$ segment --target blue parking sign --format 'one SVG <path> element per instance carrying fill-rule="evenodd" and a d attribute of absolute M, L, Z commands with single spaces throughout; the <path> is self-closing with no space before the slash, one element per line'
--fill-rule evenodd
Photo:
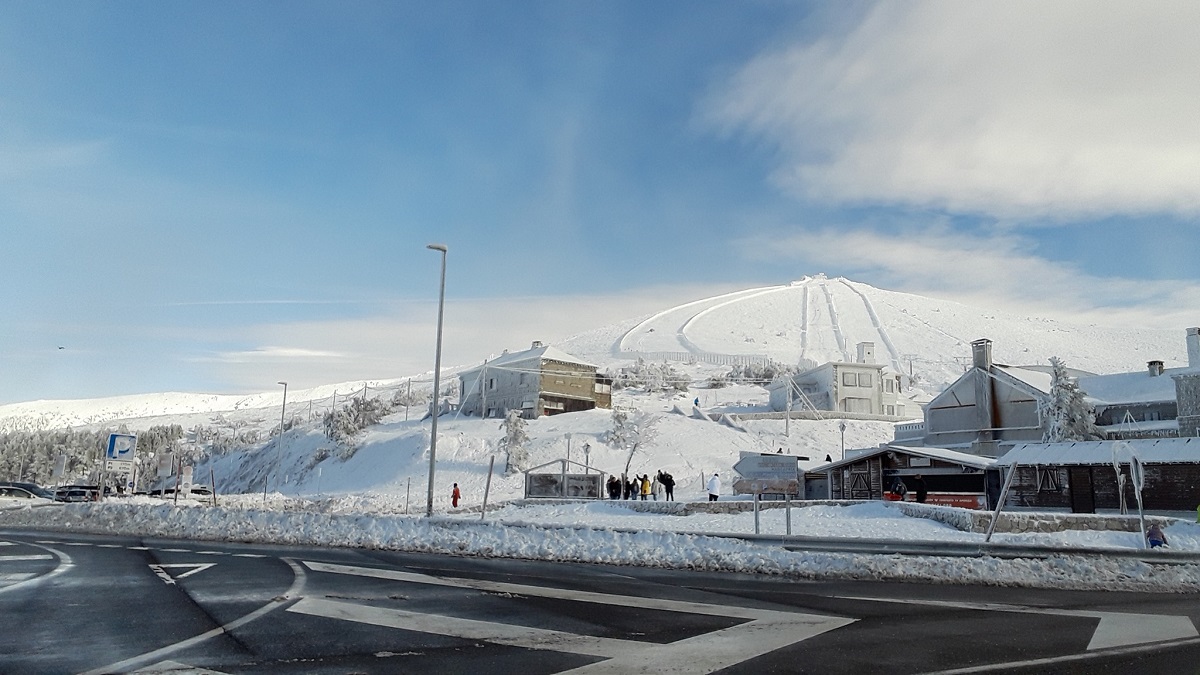
<path fill-rule="evenodd" d="M 106 455 L 106 459 L 113 460 L 121 460 L 130 461 L 134 459 L 137 437 L 136 435 L 128 434 L 115 434 L 110 434 Z"/>

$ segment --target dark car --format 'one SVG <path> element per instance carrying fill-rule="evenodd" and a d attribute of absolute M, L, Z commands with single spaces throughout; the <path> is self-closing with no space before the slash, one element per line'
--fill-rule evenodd
<path fill-rule="evenodd" d="M 59 486 L 55 491 L 53 499 L 60 502 L 77 502 L 96 501 L 99 494 L 99 488 L 96 486 L 76 485 Z"/>
<path fill-rule="evenodd" d="M 46 488 L 31 482 L 9 481 L 0 481 L 0 487 L 18 487 L 28 491 L 36 496 L 48 499 L 54 499 L 54 492 Z"/>

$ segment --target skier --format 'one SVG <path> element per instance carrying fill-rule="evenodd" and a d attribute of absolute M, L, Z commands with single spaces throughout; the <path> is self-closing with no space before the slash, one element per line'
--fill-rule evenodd
<path fill-rule="evenodd" d="M 452 498 L 452 506 L 457 509 L 461 496 L 460 490 L 457 483 L 454 483 L 453 486 L 451 498 Z"/>

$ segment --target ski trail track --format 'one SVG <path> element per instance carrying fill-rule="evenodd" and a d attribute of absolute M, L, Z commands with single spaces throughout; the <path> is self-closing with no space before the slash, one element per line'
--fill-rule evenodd
<path fill-rule="evenodd" d="M 820 278 L 818 283 L 825 297 L 832 329 L 836 339 L 838 347 L 843 357 L 845 363 L 849 363 L 853 362 L 847 349 L 845 337 L 841 329 L 839 319 L 833 297 L 828 287 L 825 278 Z"/>
<path fill-rule="evenodd" d="M 778 286 L 771 286 L 737 291 L 710 298 L 706 298 L 679 305 L 654 314 L 636 325 L 624 333 L 613 346 L 612 351 L 614 356 L 622 356 L 629 351 L 639 351 L 629 349 L 626 344 L 629 339 L 652 323 L 674 312 L 694 306 L 726 298 L 733 298 L 744 295 L 779 288 Z"/>
<path fill-rule="evenodd" d="M 861 291 L 844 278 L 840 278 L 837 280 L 860 297 L 874 327 L 881 340 L 888 350 L 892 367 L 895 372 L 902 373 L 900 354 L 890 338 L 875 309 L 871 300 Z"/>
<path fill-rule="evenodd" d="M 805 278 L 801 287 L 802 296 L 801 305 L 801 332 L 800 353 L 797 362 L 802 364 L 806 358 L 807 345 L 808 341 L 808 331 L 809 321 L 808 317 L 809 307 L 809 288 L 810 280 Z"/>
<path fill-rule="evenodd" d="M 714 305 L 698 312 L 686 321 L 677 331 L 677 340 L 691 353 L 697 354 L 705 351 L 689 339 L 686 334 L 689 328 L 698 320 L 712 312 L 738 302 L 751 299 L 772 293 L 787 290 L 790 286 L 778 286 L 762 289 L 747 295 L 742 295 Z"/>

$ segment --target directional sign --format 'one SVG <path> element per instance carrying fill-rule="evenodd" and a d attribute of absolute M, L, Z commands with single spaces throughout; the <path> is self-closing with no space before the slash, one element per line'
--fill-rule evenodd
<path fill-rule="evenodd" d="M 796 480 L 798 467 L 796 456 L 774 454 L 746 454 L 732 467 L 743 478 L 769 480 Z"/>
<path fill-rule="evenodd" d="M 107 472 L 119 474 L 127 474 L 132 473 L 134 464 L 133 460 L 105 460 L 105 471 Z"/>

